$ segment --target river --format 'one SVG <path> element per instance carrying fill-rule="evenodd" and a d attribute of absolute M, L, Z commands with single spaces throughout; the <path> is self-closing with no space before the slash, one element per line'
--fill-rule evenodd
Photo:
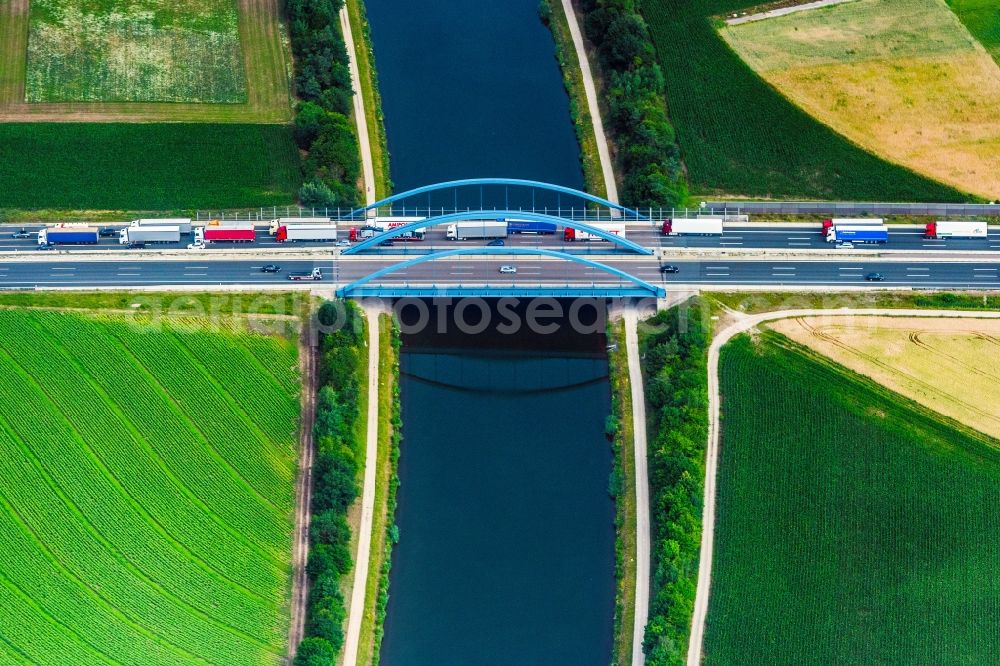
<path fill-rule="evenodd" d="M 381 661 L 385 666 L 551 664 L 604 666 L 610 661 L 614 604 L 614 505 L 608 493 L 612 456 L 602 430 L 611 405 L 603 327 L 585 333 L 574 331 L 565 316 L 558 334 L 533 333 L 522 326 L 515 335 L 498 332 L 496 302 L 489 311 L 493 324 L 480 333 L 460 330 L 446 309 L 444 332 L 437 332 L 438 310 L 428 310 L 430 327 L 404 335 L 401 362 L 403 435 L 396 521 L 401 539 L 394 549 Z M 583 185 L 579 153 L 550 33 L 537 17 L 537 0 L 509 0 L 505 2 L 368 0 L 367 7 L 380 83 L 395 192 L 451 179 L 496 176 L 535 179 L 577 188 Z M 530 195 L 494 189 L 485 192 L 484 206 L 531 206 Z M 471 192 L 415 202 L 422 206 L 476 206 L 483 192 Z M 565 200 L 535 193 L 535 205 L 573 205 Z"/>

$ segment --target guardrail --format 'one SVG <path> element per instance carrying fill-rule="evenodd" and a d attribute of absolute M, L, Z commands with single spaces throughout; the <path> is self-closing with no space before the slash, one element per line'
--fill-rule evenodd
<path fill-rule="evenodd" d="M 719 214 L 790 214 L 840 216 L 864 216 L 909 215 L 932 216 L 940 218 L 953 217 L 1000 216 L 1000 204 L 918 203 L 842 202 L 774 202 L 708 201 L 697 212 Z"/>

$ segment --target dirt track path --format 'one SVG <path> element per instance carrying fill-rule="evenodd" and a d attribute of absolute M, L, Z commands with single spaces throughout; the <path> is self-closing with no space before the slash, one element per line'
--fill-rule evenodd
<path fill-rule="evenodd" d="M 713 339 L 708 352 L 708 435 L 702 533 L 697 587 L 687 659 L 687 666 L 700 666 L 702 661 L 705 626 L 709 600 L 714 539 L 716 488 L 720 442 L 720 404 L 718 366 L 721 348 L 733 337 L 762 323 L 780 319 L 813 316 L 841 317 L 846 316 L 892 316 L 950 318 L 973 318 L 1000 319 L 1000 312 L 991 312 L 943 310 L 885 309 L 866 309 L 839 309 L 835 310 L 805 309 L 772 312 L 753 315 L 738 315 L 738 319 L 717 333 Z"/>
<path fill-rule="evenodd" d="M 317 350 L 314 344 L 310 322 L 302 326 L 300 337 L 300 366 L 303 386 L 301 402 L 299 472 L 295 490 L 296 504 L 292 560 L 293 572 L 288 649 L 288 664 L 292 662 L 304 634 L 308 593 L 308 578 L 306 570 L 309 545 L 310 508 L 312 485 L 312 469 L 314 452 L 313 441 L 313 429 L 315 418 L 315 402 L 317 390 L 316 356 Z"/>

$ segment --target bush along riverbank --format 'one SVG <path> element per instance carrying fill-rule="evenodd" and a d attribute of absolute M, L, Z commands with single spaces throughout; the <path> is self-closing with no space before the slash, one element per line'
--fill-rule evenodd
<path fill-rule="evenodd" d="M 578 5 L 587 39 L 597 48 L 597 58 L 605 84 L 608 113 L 605 119 L 606 127 L 616 148 L 617 171 L 622 180 L 620 197 L 632 207 L 672 207 L 684 202 L 688 195 L 688 189 L 674 130 L 667 116 L 664 75 L 656 61 L 656 54 L 646 23 L 638 13 L 632 0 L 579 0 Z"/>
<path fill-rule="evenodd" d="M 609 370 L 611 385 L 611 413 L 607 419 L 606 433 L 613 443 L 614 464 L 608 490 L 616 501 L 616 535 L 615 550 L 616 596 L 613 637 L 612 666 L 627 666 L 632 663 L 631 654 L 635 607 L 636 575 L 636 505 L 634 439 L 631 385 L 628 367 L 624 320 L 609 321 L 607 333 L 609 347 Z"/>
<path fill-rule="evenodd" d="M 651 595 L 649 617 L 645 632 L 644 647 L 647 666 L 683 665 L 685 660 L 696 589 L 701 532 L 708 419 L 707 376 L 707 350 L 710 338 L 706 304 L 697 298 L 658 314 L 647 322 L 655 332 L 649 332 L 649 326 L 640 327 L 640 346 L 643 357 L 646 399 L 649 410 L 649 447 L 648 458 L 651 508 Z"/>
<path fill-rule="evenodd" d="M 304 183 L 299 191 L 299 201 L 304 206 L 318 208 L 355 206 L 359 198 L 357 186 L 360 169 L 359 147 L 353 124 L 348 117 L 352 109 L 352 90 L 346 49 L 338 18 L 344 0 L 285 0 L 285 13 L 288 21 L 295 66 L 295 91 L 300 100 L 294 123 L 295 142 L 305 154 L 303 162 Z"/>
<path fill-rule="evenodd" d="M 606 197 L 607 191 L 603 176 L 592 117 L 590 113 L 577 53 L 571 35 L 567 17 L 561 6 L 560 0 L 556 0 L 554 8 L 551 0 L 541 0 L 538 8 L 540 20 L 551 29 L 555 44 L 555 54 L 562 73 L 564 85 L 569 97 L 570 111 L 580 149 L 580 157 L 584 178 L 586 191 L 597 196 Z M 585 53 L 578 57 L 586 57 Z"/>
<path fill-rule="evenodd" d="M 365 321 L 359 308 L 350 302 L 325 302 L 317 315 L 321 324 L 328 327 L 338 320 L 338 311 L 346 312 L 345 325 L 333 332 L 323 333 L 320 342 L 318 370 L 318 389 L 314 430 L 315 452 L 311 506 L 310 549 L 308 560 L 309 590 L 305 636 L 298 649 L 294 666 L 333 666 L 344 641 L 345 600 L 341 591 L 342 578 L 351 571 L 353 565 L 350 549 L 351 534 L 347 521 L 347 511 L 358 495 L 357 474 L 363 463 L 364 440 L 359 437 L 359 420 L 363 418 L 359 397 L 363 391 L 367 357 Z"/>

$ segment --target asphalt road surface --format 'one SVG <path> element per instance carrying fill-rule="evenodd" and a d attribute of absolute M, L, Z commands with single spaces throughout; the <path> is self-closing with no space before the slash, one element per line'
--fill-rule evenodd
<path fill-rule="evenodd" d="M 722 236 L 683 236 L 663 237 L 653 225 L 628 225 L 626 237 L 645 246 L 670 248 L 765 249 L 799 250 L 810 249 L 833 249 L 821 234 L 819 223 L 813 228 L 774 229 L 739 226 L 727 227 Z M 888 244 L 873 247 L 896 250 L 1000 251 L 1000 227 L 993 226 L 987 239 L 961 239 L 935 240 L 925 239 L 920 229 L 891 230 Z M 511 235 L 505 241 L 507 245 L 518 247 L 543 247 L 584 252 L 591 250 L 607 253 L 611 247 L 607 242 L 563 242 L 561 234 L 549 235 Z M 446 241 L 444 226 L 430 229 L 422 242 L 396 241 L 390 253 L 425 253 L 432 247 L 465 247 L 486 245 L 486 241 Z M 243 248 L 274 249 L 280 247 L 332 247 L 333 243 L 279 243 L 268 233 L 267 226 L 259 226 L 255 243 L 214 243 L 207 246 L 206 251 L 228 250 L 234 247 Z M 0 252 L 39 252 L 35 235 L 25 239 L 13 239 L 12 234 L 20 228 L 6 226 L 0 230 Z M 124 250 L 117 238 L 101 238 L 98 245 L 74 246 L 58 246 L 62 251 L 87 250 Z M 149 244 L 146 249 L 184 249 L 193 239 L 185 235 L 180 243 Z M 350 225 L 339 228 L 339 238 L 347 238 Z M 34 235 L 42 227 L 38 225 L 29 225 L 23 228 Z M 119 230 L 124 225 L 107 225 Z"/>
<path fill-rule="evenodd" d="M 654 259 L 629 260 L 612 259 L 605 262 L 644 280 L 667 287 L 671 284 L 700 285 L 751 285 L 852 287 L 865 286 L 964 289 L 1000 289 L 1000 262 L 854 261 L 735 261 L 717 260 L 672 262 L 680 271 L 662 276 Z M 311 271 L 315 266 L 323 270 L 325 284 L 350 282 L 397 261 L 389 258 L 329 259 L 318 261 L 276 261 L 281 267 L 279 274 L 261 273 L 261 266 L 272 259 L 201 261 L 192 257 L 177 261 L 155 260 L 132 261 L 98 261 L 6 262 L 0 265 L 0 288 L 107 287 L 144 287 L 162 285 L 293 285 L 286 273 Z M 477 257 L 431 261 L 381 277 L 370 284 L 525 284 L 622 284 L 618 278 L 592 267 L 532 257 L 488 258 Z M 499 274 L 500 264 L 516 265 L 517 274 Z M 873 271 L 884 275 L 884 281 L 870 283 L 864 277 Z"/>

